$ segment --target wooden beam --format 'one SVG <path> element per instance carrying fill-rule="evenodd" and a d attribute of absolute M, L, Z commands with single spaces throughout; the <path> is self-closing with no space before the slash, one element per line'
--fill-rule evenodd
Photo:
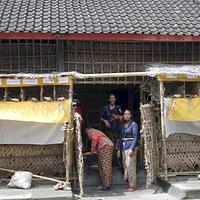
<path fill-rule="evenodd" d="M 14 32 L 8 33 L 2 33 L 4 32 L 0 33 L 0 39 L 31 39 L 52 40 L 97 40 L 108 41 L 113 40 L 120 41 L 118 40 L 127 41 L 174 41 L 191 42 L 200 41 L 200 36 L 196 36 L 188 35 L 190 36 L 182 35 L 181 36 L 175 35 L 164 35 L 154 34 L 156 35 L 150 34 L 122 34 L 118 33 L 114 34 L 110 33 L 81 33 L 83 34 L 71 33 L 62 34 L 56 33 L 30 33 L 32 32 L 26 33 L 12 33 Z"/>

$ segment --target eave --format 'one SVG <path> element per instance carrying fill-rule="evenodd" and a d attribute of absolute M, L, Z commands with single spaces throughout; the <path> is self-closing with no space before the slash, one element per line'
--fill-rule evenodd
<path fill-rule="evenodd" d="M 174 35 L 164 35 L 154 34 L 156 35 L 150 34 L 122 34 L 118 33 L 114 34 L 110 33 L 80 33 L 82 34 L 74 33 L 69 33 L 65 34 L 55 33 L 56 34 L 50 33 L 21 33 L 23 32 L 17 33 L 7 33 L 1 32 L 0 35 L 0 39 L 30 39 L 43 40 L 86 40 L 107 41 L 113 41 L 111 40 L 120 41 L 171 41 L 192 42 L 199 42 L 200 40 L 200 36 L 191 36 L 180 35 L 182 36 Z"/>

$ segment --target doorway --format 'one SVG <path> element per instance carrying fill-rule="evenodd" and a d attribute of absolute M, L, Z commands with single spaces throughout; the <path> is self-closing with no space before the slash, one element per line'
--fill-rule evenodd
<path fill-rule="evenodd" d="M 139 108 L 140 104 L 140 89 L 139 85 L 84 85 L 74 85 L 74 99 L 78 99 L 81 103 L 79 104 L 80 108 L 81 106 L 83 119 L 85 123 L 92 123 L 94 127 L 100 130 L 101 130 L 102 126 L 99 119 L 99 115 L 104 105 L 108 104 L 108 99 L 107 97 L 109 93 L 113 93 L 115 94 L 117 99 L 116 104 L 117 104 L 121 105 L 122 109 L 123 110 L 127 108 L 129 108 L 133 113 L 133 120 L 138 123 L 139 128 L 140 126 L 140 112 Z M 84 141 L 86 137 L 83 132 L 82 130 Z M 86 146 L 86 150 L 88 150 L 87 147 L 87 143 Z"/>

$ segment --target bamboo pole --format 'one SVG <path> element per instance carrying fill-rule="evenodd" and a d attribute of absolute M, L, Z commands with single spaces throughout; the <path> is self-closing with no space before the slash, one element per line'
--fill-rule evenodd
<path fill-rule="evenodd" d="M 43 94 L 44 90 L 42 85 L 40 88 L 40 101 L 43 101 Z"/>
<path fill-rule="evenodd" d="M 117 77 L 123 77 L 138 76 L 148 76 L 148 73 L 146 72 L 128 72 L 124 73 L 109 73 L 93 74 L 81 74 L 82 78 L 102 78 Z M 73 78 L 80 78 L 78 75 L 78 77 L 74 76 Z"/>
<path fill-rule="evenodd" d="M 25 101 L 26 95 L 26 89 L 21 87 L 21 91 L 20 95 L 21 101 Z"/>
<path fill-rule="evenodd" d="M 73 128 L 73 123 L 72 125 L 73 121 L 72 119 L 73 113 L 72 103 L 73 101 L 73 81 L 71 78 L 71 81 L 69 89 L 69 93 L 70 107 L 69 106 L 70 111 L 70 115 L 69 119 L 68 126 L 67 130 L 65 130 L 65 140 L 66 156 L 66 182 L 69 182 L 69 173 L 71 169 L 72 171 L 72 163 L 73 145 L 72 141 L 73 137 L 72 138 Z"/>
<path fill-rule="evenodd" d="M 56 86 L 54 84 L 53 93 L 53 97 L 55 101 L 56 99 Z"/>
<path fill-rule="evenodd" d="M 144 139 L 143 134 L 141 131 L 140 138 L 140 163 L 141 165 L 144 164 Z M 140 104 L 144 105 L 142 104 L 144 104 L 144 100 L 143 99 L 144 93 L 142 89 L 140 87 Z M 142 123 L 140 123 L 140 130 L 142 130 Z M 140 115 L 140 119 L 142 122 L 142 118 Z"/>
<path fill-rule="evenodd" d="M 96 151 L 92 151 L 94 152 L 85 152 L 84 151 L 83 156 L 91 156 L 96 154 Z"/>
<path fill-rule="evenodd" d="M 80 196 L 83 196 L 84 195 L 83 188 L 83 160 L 82 145 L 81 128 L 81 124 L 82 118 L 76 111 L 75 114 L 76 129 L 75 133 L 76 131 L 76 141 L 75 139 L 76 145 L 75 147 L 76 151 L 77 168 L 78 174 L 78 178 L 80 190 Z"/>
<path fill-rule="evenodd" d="M 152 118 L 153 124 L 153 138 L 152 138 L 154 142 L 153 146 L 154 144 L 154 168 L 155 172 L 154 170 L 155 174 L 155 176 L 156 178 L 157 176 L 157 171 L 158 173 L 157 166 L 158 166 L 157 161 L 158 160 L 157 153 L 157 140 L 156 127 L 155 122 L 156 124 L 155 120 L 155 116 L 154 107 L 152 107 L 153 111 L 153 120 Z M 157 184 L 157 179 L 155 178 L 154 180 L 154 184 Z"/>
<path fill-rule="evenodd" d="M 43 179 L 55 182 L 60 183 L 66 183 L 63 181 L 59 180 L 47 177 L 40 176 L 38 175 L 32 174 L 32 177 Z M 9 172 L 10 173 L 15 173 L 16 171 L 8 169 L 2 168 L 0 168 L 0 170 Z"/>
<path fill-rule="evenodd" d="M 163 147 L 162 145 L 163 153 L 163 163 L 164 173 L 164 177 L 165 181 L 168 181 L 167 171 L 166 156 L 166 150 L 165 135 L 165 131 L 164 116 L 164 90 L 163 83 L 164 82 L 160 81 L 160 96 L 161 112 L 161 121 L 162 135 L 162 139 Z"/>
<path fill-rule="evenodd" d="M 4 101 L 7 101 L 8 91 L 7 87 L 6 86 L 4 93 Z"/>

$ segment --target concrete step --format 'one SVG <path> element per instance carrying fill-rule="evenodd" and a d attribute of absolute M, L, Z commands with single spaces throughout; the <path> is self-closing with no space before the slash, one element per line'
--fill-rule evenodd
<path fill-rule="evenodd" d="M 165 182 L 164 178 L 158 178 L 158 184 L 162 187 L 164 191 L 171 195 L 176 197 L 179 199 L 200 199 L 200 181 L 198 178 L 198 176 L 177 176 L 175 177 L 169 177 L 167 182 L 166 180 Z"/>
<path fill-rule="evenodd" d="M 49 181 L 32 181 L 32 184 L 31 189 L 26 189 L 12 188 L 8 188 L 7 186 L 8 182 L 1 182 L 0 185 L 0 200 L 45 200 L 50 200 L 48 199 L 57 200 L 71 200 L 73 196 L 72 192 L 71 191 L 61 190 L 56 191 L 53 187 L 56 183 Z"/>

